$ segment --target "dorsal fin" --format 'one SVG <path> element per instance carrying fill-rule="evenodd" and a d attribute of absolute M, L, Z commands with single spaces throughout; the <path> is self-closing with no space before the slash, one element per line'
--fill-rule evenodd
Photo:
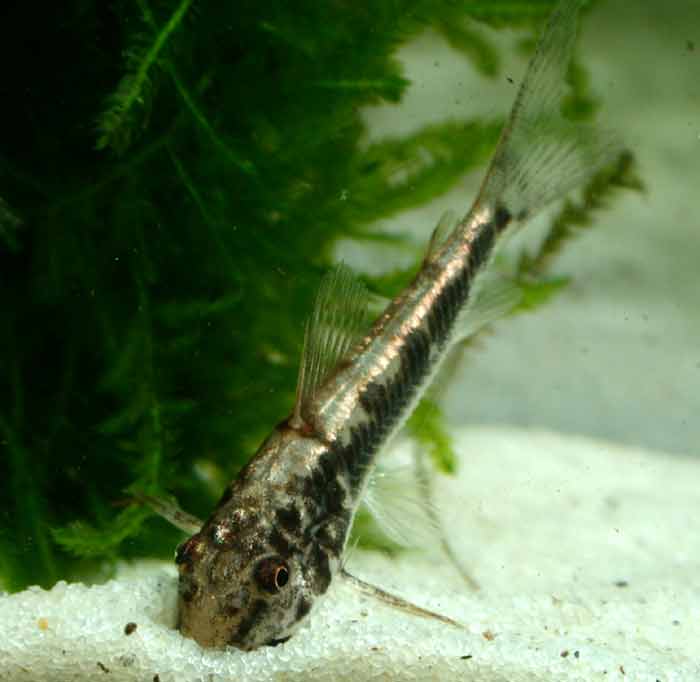
<path fill-rule="evenodd" d="M 424 262 L 429 262 L 433 260 L 436 254 L 440 249 L 448 238 L 455 227 L 457 223 L 457 216 L 453 210 L 447 210 L 442 215 L 432 233 Z"/>
<path fill-rule="evenodd" d="M 360 339 L 366 328 L 369 297 L 368 291 L 347 266 L 341 263 L 324 276 L 318 291 L 312 312 L 307 321 L 299 372 L 295 407 L 291 422 L 292 426 L 298 427 L 304 424 L 304 412 L 320 386 L 356 342 Z"/>

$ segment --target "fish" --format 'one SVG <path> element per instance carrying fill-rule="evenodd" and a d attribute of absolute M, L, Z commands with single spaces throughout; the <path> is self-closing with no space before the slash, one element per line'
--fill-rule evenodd
<path fill-rule="evenodd" d="M 554 10 L 526 72 L 479 191 L 469 211 L 460 221 L 442 220 L 433 233 L 422 267 L 409 285 L 385 307 L 373 323 L 368 323 L 369 295 L 347 266 L 339 265 L 324 277 L 306 326 L 294 410 L 277 425 L 226 490 L 205 523 L 166 503 L 147 499 L 158 512 L 192 535 L 178 547 L 175 559 L 179 574 L 178 625 L 180 632 L 203 647 L 235 647 L 244 651 L 281 644 L 290 638 L 338 578 L 387 603 L 417 615 L 437 618 L 453 626 L 458 622 L 422 608 L 350 575 L 345 565 L 349 532 L 382 450 L 410 414 L 449 350 L 472 328 L 469 318 L 479 307 L 481 277 L 488 272 L 496 247 L 514 230 L 581 183 L 613 157 L 616 150 L 610 136 L 589 125 L 567 121 L 561 114 L 566 72 L 575 40 L 577 18 L 584 0 L 561 0 Z"/>

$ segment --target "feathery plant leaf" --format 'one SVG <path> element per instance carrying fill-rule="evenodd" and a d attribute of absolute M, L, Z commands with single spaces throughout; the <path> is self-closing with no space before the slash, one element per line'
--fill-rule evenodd
<path fill-rule="evenodd" d="M 566 288 L 570 283 L 570 277 L 558 277 L 531 279 L 519 278 L 518 284 L 522 294 L 521 298 L 518 304 L 511 312 L 512 315 L 518 312 L 531 311 L 536 309 L 546 304 Z"/>
<path fill-rule="evenodd" d="M 354 161 L 354 182 L 347 186 L 347 206 L 352 223 L 361 225 L 377 219 L 391 216 L 402 210 L 417 206 L 446 191 L 470 170 L 484 162 L 498 137 L 500 126 L 497 122 L 473 121 L 466 123 L 449 122 L 427 126 L 410 136 L 400 139 L 387 139 L 372 145 Z"/>
<path fill-rule="evenodd" d="M 439 31 L 447 41 L 449 45 L 472 59 L 477 70 L 483 75 L 489 77 L 494 77 L 500 72 L 500 57 L 495 47 L 474 27 L 461 20 L 456 19 L 443 22 L 437 27 Z"/>
<path fill-rule="evenodd" d="M 233 148 L 231 144 L 225 141 L 195 101 L 195 96 L 185 85 L 172 60 L 165 58 L 160 61 L 164 69 L 170 76 L 177 91 L 196 122 L 209 137 L 217 148 L 232 165 L 247 173 L 254 173 L 254 166 L 250 161 L 242 158 Z M 163 31 L 159 31 L 158 25 L 148 4 L 147 0 L 137 0 L 144 20 L 155 34 L 156 42 Z M 189 7 L 184 7 L 182 13 L 183 18 Z M 209 78 L 204 78 L 205 84 Z M 182 9 L 184 3 L 180 3 Z"/>
<path fill-rule="evenodd" d="M 231 144 L 223 139 L 197 104 L 192 93 L 185 86 L 173 65 L 170 61 L 165 61 L 164 67 L 171 77 L 179 94 L 195 120 L 212 141 L 216 147 L 231 164 L 247 174 L 253 174 L 256 169 L 250 160 L 245 159 L 235 150 Z"/>
<path fill-rule="evenodd" d="M 155 69 L 155 57 L 145 35 L 139 34 L 132 38 L 130 46 L 123 51 L 125 74 L 120 81 L 115 92 L 108 97 L 105 109 L 98 119 L 97 124 L 98 135 L 95 147 L 99 150 L 110 148 L 118 155 L 124 154 L 135 140 L 147 127 L 151 112 L 153 92 L 153 73 Z"/>
<path fill-rule="evenodd" d="M 118 156 L 126 152 L 136 138 L 147 127 L 151 112 L 154 85 L 153 80 L 160 55 L 171 36 L 181 23 L 193 0 L 180 0 L 169 20 L 152 41 L 143 32 L 132 35 L 131 44 L 124 52 L 124 69 L 125 73 L 116 90 L 109 98 L 107 108 L 98 119 L 98 128 L 99 134 L 96 144 L 98 151 L 110 147 Z M 146 11 L 145 5 L 140 1 L 141 11 Z"/>
<path fill-rule="evenodd" d="M 130 489 L 149 494 L 160 494 L 163 490 L 162 469 L 166 455 L 166 439 L 163 420 L 171 415 L 164 414 L 155 364 L 154 333 L 149 304 L 144 284 L 138 281 L 140 306 L 118 359 L 105 375 L 100 385 L 102 390 L 122 398 L 123 407 L 95 426 L 96 431 L 103 436 L 117 439 L 116 444 L 122 456 L 131 460 L 133 479 Z M 97 527 L 83 522 L 74 522 L 52 529 L 54 541 L 75 556 L 89 557 L 114 554 L 123 540 L 137 533 L 142 523 L 150 514 L 147 510 L 128 508 L 117 515 L 104 518 Z M 175 414 L 186 412 L 189 406 L 175 403 Z M 129 396 L 121 396 L 125 386 Z"/>
<path fill-rule="evenodd" d="M 52 529 L 53 538 L 60 546 L 78 558 L 102 557 L 114 557 L 121 544 L 128 538 L 137 534 L 145 520 L 152 514 L 144 507 L 132 506 L 120 512 L 118 516 L 109 524 L 97 527 L 81 521 L 77 521 L 61 528 Z"/>
<path fill-rule="evenodd" d="M 397 102 L 405 89 L 409 83 L 406 79 L 397 75 L 378 79 L 367 79 L 351 80 L 347 79 L 329 80 L 320 80 L 314 81 L 311 85 L 320 89 L 352 92 L 353 91 L 362 92 L 372 98 L 376 97 L 384 99 L 391 102 Z"/>

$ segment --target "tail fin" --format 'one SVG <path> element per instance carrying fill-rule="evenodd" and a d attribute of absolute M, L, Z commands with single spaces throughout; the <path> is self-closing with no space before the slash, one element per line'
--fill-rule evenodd
<path fill-rule="evenodd" d="M 565 88 L 565 78 L 576 36 L 577 15 L 585 0 L 562 0 L 552 14 L 519 90 L 508 121 L 503 130 L 493 159 L 477 200 L 477 204 L 505 208 L 516 221 L 524 221 L 550 202 L 580 184 L 614 156 L 619 149 L 612 135 L 597 131 L 591 126 L 573 123 L 563 118 L 561 111 Z"/>

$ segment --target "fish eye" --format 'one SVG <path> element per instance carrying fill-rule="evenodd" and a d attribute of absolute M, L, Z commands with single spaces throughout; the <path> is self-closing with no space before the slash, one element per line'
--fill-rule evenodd
<path fill-rule="evenodd" d="M 254 573 L 255 579 L 259 586 L 266 591 L 272 593 L 277 593 L 288 584 L 290 575 L 289 569 L 286 563 L 279 557 L 269 557 L 261 560 L 257 565 Z"/>
<path fill-rule="evenodd" d="M 285 565 L 281 565 L 276 568 L 275 572 L 274 577 L 275 586 L 279 589 L 283 587 L 288 583 L 289 577 L 289 572 Z"/>

